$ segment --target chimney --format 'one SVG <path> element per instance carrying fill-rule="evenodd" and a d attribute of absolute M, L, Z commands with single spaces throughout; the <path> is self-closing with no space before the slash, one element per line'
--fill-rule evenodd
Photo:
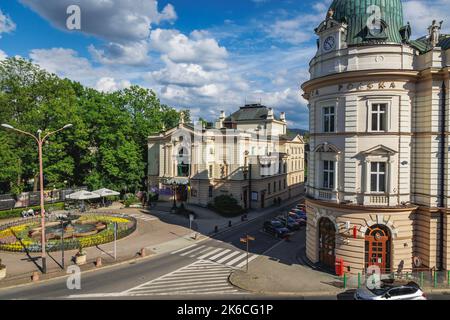
<path fill-rule="evenodd" d="M 225 113 L 226 112 L 222 110 L 220 113 L 220 116 L 217 122 L 216 123 L 216 129 L 220 129 L 224 128 L 224 122 L 226 117 Z"/>
<path fill-rule="evenodd" d="M 273 120 L 274 118 L 274 112 L 272 108 L 269 108 L 267 118 L 267 120 Z"/>
<path fill-rule="evenodd" d="M 281 112 L 280 116 L 280 120 L 284 122 L 286 122 L 286 113 L 285 112 Z"/>
<path fill-rule="evenodd" d="M 218 119 L 222 120 L 225 120 L 226 117 L 225 112 L 223 109 L 220 113 L 220 118 Z"/>

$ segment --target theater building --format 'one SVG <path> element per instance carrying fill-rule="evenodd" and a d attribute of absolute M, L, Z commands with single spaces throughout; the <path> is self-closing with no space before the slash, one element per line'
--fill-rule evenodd
<path fill-rule="evenodd" d="M 161 199 L 171 201 L 175 193 L 176 200 L 205 207 L 220 195 L 228 195 L 234 198 L 243 209 L 262 209 L 304 193 L 304 144 L 303 137 L 295 133 L 290 133 L 287 127 L 286 114 L 282 113 L 277 117 L 272 109 L 259 104 L 245 105 L 227 117 L 223 111 L 213 126 L 187 124 L 181 121 L 178 126 L 165 131 L 148 139 L 149 160 L 148 175 L 149 188 L 158 190 Z"/>
<path fill-rule="evenodd" d="M 423 30 L 425 36 L 415 40 L 411 39 L 411 25 L 404 23 L 401 0 L 334 0 L 324 20 L 315 30 L 317 37 L 317 52 L 310 62 L 310 80 L 303 84 L 304 97 L 308 100 L 310 113 L 310 150 L 308 155 L 307 204 L 307 256 L 311 261 L 334 269 L 336 261 L 343 260 L 347 270 L 352 273 L 365 272 L 369 266 L 377 266 L 385 273 L 423 269 L 450 270 L 450 242 L 449 199 L 450 195 L 448 134 L 450 114 L 449 104 L 450 35 L 441 34 L 441 22 L 431 21 L 428 30 Z"/>

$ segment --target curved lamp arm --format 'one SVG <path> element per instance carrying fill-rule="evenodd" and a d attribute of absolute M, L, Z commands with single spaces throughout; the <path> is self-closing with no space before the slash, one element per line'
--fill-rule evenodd
<path fill-rule="evenodd" d="M 74 125 L 70 124 L 68 124 L 63 127 L 59 129 L 48 133 L 42 138 L 42 142 L 43 142 L 50 136 L 64 130 L 72 127 Z"/>
<path fill-rule="evenodd" d="M 34 135 L 30 133 L 24 131 L 13 127 L 13 126 L 6 124 L 4 124 L 0 125 L 6 129 L 15 131 L 25 135 L 31 136 L 37 143 L 39 143 L 39 139 Z"/>

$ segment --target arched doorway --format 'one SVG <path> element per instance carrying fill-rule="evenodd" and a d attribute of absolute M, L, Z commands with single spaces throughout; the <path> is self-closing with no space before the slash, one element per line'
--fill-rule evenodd
<path fill-rule="evenodd" d="M 325 266 L 334 269 L 335 267 L 335 259 L 336 237 L 336 229 L 334 223 L 330 219 L 326 218 L 322 218 L 319 222 L 319 261 Z"/>
<path fill-rule="evenodd" d="M 382 273 L 389 273 L 390 271 L 391 236 L 389 229 L 385 226 L 381 225 L 376 225 L 369 228 L 366 233 L 365 240 L 365 267 L 366 269 L 371 266 L 378 266 L 381 270 Z"/>

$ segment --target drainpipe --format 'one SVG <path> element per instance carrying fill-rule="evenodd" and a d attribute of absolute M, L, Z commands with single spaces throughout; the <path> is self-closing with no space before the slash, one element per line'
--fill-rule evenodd
<path fill-rule="evenodd" d="M 253 209 L 252 208 L 252 164 L 249 163 L 248 166 L 248 178 L 249 182 L 248 184 L 249 188 L 248 205 L 249 210 Z"/>
<path fill-rule="evenodd" d="M 439 247 L 440 263 L 440 270 L 443 270 L 444 266 L 444 229 L 445 207 L 445 168 L 446 146 L 446 134 L 445 136 L 446 128 L 446 88 L 445 81 L 443 81 L 441 89 L 441 110 L 440 114 L 441 118 L 440 123 L 440 170 L 439 174 L 441 178 L 439 186 L 439 207 L 441 208 L 440 215 L 440 243 Z"/>

